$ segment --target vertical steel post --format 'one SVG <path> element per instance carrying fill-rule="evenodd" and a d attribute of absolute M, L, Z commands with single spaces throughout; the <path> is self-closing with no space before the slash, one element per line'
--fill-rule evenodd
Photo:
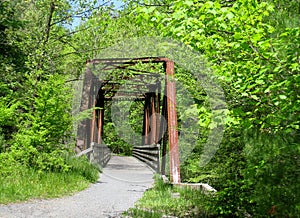
<path fill-rule="evenodd" d="M 99 145 L 100 144 L 102 143 L 102 137 L 103 121 L 103 116 L 104 118 L 103 113 L 103 109 L 101 109 L 103 108 L 99 109 L 98 126 L 98 137 L 97 141 Z"/>
<path fill-rule="evenodd" d="M 155 95 L 156 97 L 155 93 L 151 93 L 151 103 L 150 101 L 151 107 L 151 129 L 150 144 L 155 144 L 156 142 L 156 129 L 157 127 L 155 109 Z"/>
<path fill-rule="evenodd" d="M 102 91 L 100 90 L 99 89 L 98 98 L 99 104 L 98 102 L 97 106 L 100 107 L 98 114 L 98 138 L 97 140 L 98 144 L 101 144 L 102 142 L 103 126 L 104 120 L 104 108 L 105 104 L 104 99 L 104 95 Z"/>
<path fill-rule="evenodd" d="M 167 103 L 166 88 L 165 90 L 165 94 L 163 97 L 162 113 L 162 117 L 166 119 L 161 119 L 160 130 L 160 144 L 162 144 L 162 155 L 161 170 L 161 174 L 164 175 L 165 175 L 166 171 L 165 173 L 166 162 L 167 148 L 168 128 L 168 127 L 164 121 L 166 121 L 168 120 L 167 113 Z M 166 132 L 163 131 L 166 130 Z"/>
<path fill-rule="evenodd" d="M 160 116 L 158 116 L 160 113 L 160 100 L 161 84 L 159 81 L 157 84 L 157 94 L 155 96 L 156 107 L 155 108 L 155 112 L 157 116 L 156 117 L 156 135 L 155 142 L 157 145 L 160 139 Z"/>
<path fill-rule="evenodd" d="M 96 110 L 93 110 L 93 115 L 91 123 L 91 136 L 90 141 L 91 143 L 94 142 L 95 129 L 96 121 Z M 96 105 L 96 100 L 95 103 L 94 105 Z"/>
<path fill-rule="evenodd" d="M 90 95 L 92 87 L 92 77 L 93 79 L 91 68 L 87 66 L 86 74 L 85 72 L 84 78 L 82 94 L 81 98 L 80 111 L 83 111 L 89 109 L 91 104 L 90 100 Z M 85 120 L 80 122 L 78 126 L 77 135 L 77 148 L 81 151 L 86 149 L 89 142 L 89 136 L 90 120 L 86 119 Z"/>
<path fill-rule="evenodd" d="M 149 99 L 150 101 L 149 96 L 147 93 L 145 97 L 144 114 L 143 128 L 143 132 L 142 145 L 150 144 L 149 143 L 149 102 L 150 104 Z"/>
<path fill-rule="evenodd" d="M 144 109 L 143 118 L 143 122 L 142 137 L 142 145 L 145 145 L 145 138 L 146 128 L 145 130 L 146 126 L 146 100 L 145 98 L 144 105 Z"/>
<path fill-rule="evenodd" d="M 149 95 L 147 97 L 146 113 L 146 132 L 145 136 L 146 142 L 145 142 L 148 146 L 150 143 L 150 134 L 149 136 L 150 128 L 150 108 L 151 104 L 150 99 L 151 99 Z"/>
<path fill-rule="evenodd" d="M 92 113 L 92 120 L 88 120 L 88 122 L 86 134 L 86 140 L 85 149 L 89 147 L 93 141 L 94 121 L 95 117 L 94 116 L 94 110 Z M 92 77 L 92 82 L 90 88 L 89 96 L 88 107 L 89 109 L 94 107 L 95 106 L 94 95 L 94 85 L 93 74 Z"/>
<path fill-rule="evenodd" d="M 178 130 L 176 108 L 176 91 L 174 73 L 174 62 L 172 61 L 166 61 L 166 77 L 167 102 L 168 124 L 169 139 L 170 151 L 170 172 L 171 182 L 176 183 L 180 183 L 180 163 L 179 158 L 178 137 Z"/>
<path fill-rule="evenodd" d="M 98 89 L 98 81 L 99 81 L 96 76 L 92 74 L 91 77 L 91 85 L 89 97 L 90 97 L 89 102 L 89 108 L 94 108 L 96 105 L 97 104 L 96 97 Z M 99 132 L 95 132 L 96 122 L 96 110 L 93 110 L 93 115 L 92 119 L 90 123 L 90 128 L 89 137 L 86 137 L 90 140 L 88 141 L 87 142 L 87 146 L 90 147 L 92 142 L 95 142 L 96 138 L 98 138 L 94 136 Z"/>

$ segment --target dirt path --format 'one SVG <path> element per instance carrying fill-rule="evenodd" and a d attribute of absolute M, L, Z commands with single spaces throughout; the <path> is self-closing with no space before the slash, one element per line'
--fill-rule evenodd
<path fill-rule="evenodd" d="M 121 217 L 122 212 L 133 206 L 136 201 L 142 196 L 143 192 L 152 186 L 153 182 L 153 171 L 136 159 L 132 157 L 126 157 L 112 156 L 112 157 L 107 166 L 102 173 L 98 182 L 92 185 L 87 189 L 72 196 L 57 199 L 41 200 L 36 200 L 24 203 L 5 205 L 0 205 L 0 217 L 3 218 L 76 218 L 88 218 L 117 217 Z"/>

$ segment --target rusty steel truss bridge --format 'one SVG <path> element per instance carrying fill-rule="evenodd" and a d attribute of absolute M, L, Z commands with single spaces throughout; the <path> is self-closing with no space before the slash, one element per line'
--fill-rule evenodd
<path fill-rule="evenodd" d="M 166 174 L 166 165 L 169 165 L 170 179 L 172 183 L 180 183 L 180 167 L 178 141 L 178 125 L 176 109 L 176 91 L 174 75 L 174 62 L 168 58 L 162 57 L 146 57 L 144 58 L 124 58 L 102 59 L 94 59 L 87 62 L 87 69 L 84 76 L 81 100 L 80 111 L 83 111 L 94 108 L 92 119 L 87 119 L 83 121 L 78 125 L 77 138 L 77 146 L 81 151 L 90 148 L 94 143 L 102 144 L 105 108 L 107 102 L 115 100 L 125 101 L 128 100 L 140 101 L 144 102 L 142 138 L 140 146 L 135 146 L 133 155 L 142 160 L 149 163 L 153 160 L 157 162 L 156 171 L 164 175 Z M 159 64 L 163 66 L 164 80 L 158 78 L 160 75 L 137 69 L 135 65 Z M 130 74 L 119 75 L 118 78 L 106 77 L 101 76 L 101 72 L 108 72 L 112 70 L 117 70 L 130 71 Z M 122 86 L 122 81 L 129 81 L 126 86 Z M 151 160 L 149 153 L 158 157 Z M 169 164 L 166 164 L 166 156 L 169 155 Z M 151 80 L 146 78 L 150 76 Z"/>

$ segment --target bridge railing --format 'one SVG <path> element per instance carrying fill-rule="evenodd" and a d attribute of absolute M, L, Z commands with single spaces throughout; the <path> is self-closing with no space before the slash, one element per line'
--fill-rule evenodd
<path fill-rule="evenodd" d="M 158 173 L 160 173 L 160 158 L 159 160 L 160 154 L 160 148 L 159 144 L 155 144 L 151 145 L 146 145 L 138 146 L 134 146 L 132 152 L 132 156 L 133 156 L 140 160 L 144 162 Z"/>
<path fill-rule="evenodd" d="M 92 142 L 93 152 L 90 158 L 90 161 L 99 165 L 103 168 L 107 164 L 111 157 L 111 151 L 107 146 L 103 144 L 99 144 Z"/>
<path fill-rule="evenodd" d="M 87 149 L 81 152 L 76 155 L 78 157 L 84 155 L 84 154 L 89 155 L 89 159 L 91 163 L 98 164 L 102 169 L 107 164 L 111 157 L 111 151 L 106 145 L 102 144 L 98 144 L 94 142 L 92 142 L 90 148 Z"/>

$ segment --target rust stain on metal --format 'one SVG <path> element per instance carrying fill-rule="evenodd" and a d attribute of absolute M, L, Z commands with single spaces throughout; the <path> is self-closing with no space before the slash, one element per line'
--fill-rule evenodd
<path fill-rule="evenodd" d="M 174 62 L 170 61 L 169 61 L 167 62 L 166 63 L 166 76 L 167 82 L 166 80 L 167 86 L 167 98 L 168 120 L 169 141 L 170 147 L 170 172 L 171 182 L 176 183 L 180 183 L 180 171 L 179 158 L 178 137 L 177 123 L 176 104 L 176 92 L 174 76 Z"/>
<path fill-rule="evenodd" d="M 144 101 L 143 139 L 142 144 L 155 144 L 160 143 L 162 146 L 162 160 L 161 173 L 165 175 L 165 157 L 167 153 L 167 141 L 169 141 L 170 163 L 170 170 L 171 182 L 176 183 L 180 183 L 180 164 L 179 159 L 178 136 L 176 106 L 176 90 L 174 76 L 174 62 L 165 57 L 144 57 L 140 58 L 122 58 L 100 59 L 87 60 L 88 69 L 85 75 L 84 83 L 81 106 L 81 111 L 85 110 L 94 106 L 100 107 L 96 112 L 94 109 L 92 121 L 86 121 L 79 124 L 78 137 L 77 142 L 85 141 L 84 149 L 92 142 L 96 140 L 101 143 L 103 134 L 104 116 L 104 112 L 105 102 L 113 100 L 135 100 Z M 162 108 L 160 111 L 161 103 L 161 83 L 158 79 L 160 75 L 157 75 L 157 79 L 155 83 L 147 84 L 147 76 L 152 78 L 156 76 L 155 74 L 133 68 L 131 67 L 139 63 L 145 64 L 150 63 L 163 63 L 166 77 L 165 84 L 165 93 L 163 97 Z M 115 69 L 126 69 L 132 71 L 135 77 L 131 77 L 127 75 L 121 75 L 114 79 L 110 78 L 100 81 L 96 76 L 92 74 L 92 69 L 98 65 L 100 71 L 105 71 Z M 124 80 L 130 81 L 127 88 L 120 89 Z M 160 120 L 158 115 L 161 113 L 164 118 Z M 95 131 L 96 125 L 98 129 Z M 167 132 L 163 132 L 166 128 Z M 167 120 L 167 125 L 164 124 Z"/>

